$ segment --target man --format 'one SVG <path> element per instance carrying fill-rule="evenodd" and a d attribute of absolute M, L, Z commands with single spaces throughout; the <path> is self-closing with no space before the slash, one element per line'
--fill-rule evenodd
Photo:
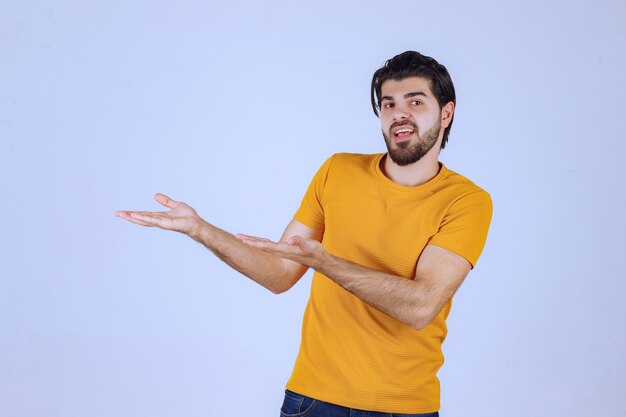
<path fill-rule="evenodd" d="M 304 316 L 301 346 L 292 375 L 287 383 L 281 416 L 371 416 L 406 415 L 437 416 L 439 408 L 439 383 L 436 374 L 443 362 L 441 345 L 446 335 L 446 319 L 450 311 L 452 296 L 475 264 L 483 248 L 491 219 L 492 205 L 489 194 L 464 177 L 448 169 L 437 158 L 447 142 L 455 110 L 455 90 L 446 68 L 433 59 L 413 51 L 407 51 L 389 60 L 374 74 L 371 89 L 372 107 L 379 117 L 388 153 L 375 155 L 335 154 L 324 163 L 313 179 L 297 211 L 278 242 L 240 234 L 234 236 L 206 222 L 188 205 L 157 193 L 156 200 L 172 210 L 160 213 L 120 211 L 117 215 L 137 224 L 182 232 L 204 245 L 232 267 L 277 294 L 290 289 L 310 267 L 314 269 L 310 298 Z"/>

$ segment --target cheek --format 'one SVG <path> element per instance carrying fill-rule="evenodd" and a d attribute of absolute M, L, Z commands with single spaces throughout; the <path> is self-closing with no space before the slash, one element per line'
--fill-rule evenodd
<path fill-rule="evenodd" d="M 434 117 L 431 115 L 416 115 L 415 118 L 416 122 L 418 126 L 422 126 L 426 129 L 428 129 L 434 126 L 440 122 L 440 120 L 438 117 Z"/>
<path fill-rule="evenodd" d="M 389 118 L 387 117 L 381 117 L 381 127 L 384 132 L 388 132 L 391 125 L 393 121 Z"/>

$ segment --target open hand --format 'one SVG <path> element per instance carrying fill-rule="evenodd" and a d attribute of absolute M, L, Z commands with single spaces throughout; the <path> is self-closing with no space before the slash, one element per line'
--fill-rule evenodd
<path fill-rule="evenodd" d="M 154 198 L 159 203 L 171 209 L 170 211 L 164 212 L 130 211 L 119 211 L 115 212 L 116 216 L 121 217 L 133 223 L 149 227 L 158 227 L 163 229 L 176 231 L 190 235 L 196 232 L 199 228 L 202 220 L 193 208 L 182 202 L 175 201 L 161 193 L 157 193 Z"/>
<path fill-rule="evenodd" d="M 304 238 L 297 235 L 292 236 L 284 242 L 274 242 L 268 239 L 240 234 L 234 236 L 243 243 L 263 250 L 267 252 L 273 253 L 283 258 L 292 260 L 301 264 L 306 265 L 315 269 L 323 262 L 324 257 L 327 253 L 322 246 L 317 240 Z"/>

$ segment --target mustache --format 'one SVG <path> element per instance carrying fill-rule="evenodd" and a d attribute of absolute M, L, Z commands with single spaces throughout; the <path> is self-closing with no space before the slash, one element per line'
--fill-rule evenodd
<path fill-rule="evenodd" d="M 390 135 L 392 130 L 396 127 L 403 126 L 411 126 L 416 134 L 418 131 L 418 126 L 414 123 L 408 120 L 404 121 L 398 121 L 391 124 L 389 128 L 389 133 Z"/>

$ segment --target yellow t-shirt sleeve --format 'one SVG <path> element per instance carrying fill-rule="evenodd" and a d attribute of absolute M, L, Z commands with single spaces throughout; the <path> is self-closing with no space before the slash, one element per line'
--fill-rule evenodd
<path fill-rule="evenodd" d="M 428 243 L 447 249 L 465 258 L 471 263 L 471 267 L 474 267 L 484 247 L 492 215 L 493 207 L 491 197 L 487 192 L 480 190 L 464 196 L 452 204 L 450 208 L 444 217 L 436 234 L 432 236 Z"/>
<path fill-rule="evenodd" d="M 311 182 L 302 200 L 300 207 L 295 213 L 294 218 L 307 226 L 319 231 L 324 231 L 325 227 L 323 200 L 323 195 L 324 189 L 328 176 L 333 157 L 331 155 L 318 170 Z"/>

